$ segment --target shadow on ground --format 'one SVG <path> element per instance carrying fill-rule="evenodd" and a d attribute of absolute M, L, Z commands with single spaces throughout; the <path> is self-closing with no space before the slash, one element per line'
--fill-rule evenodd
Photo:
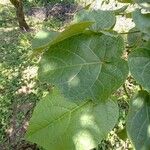
<path fill-rule="evenodd" d="M 0 60 L 0 97 L 0 146 L 2 150 L 24 150 L 30 148 L 34 150 L 38 149 L 36 145 L 28 143 L 23 139 L 28 123 L 34 108 L 37 102 L 41 99 L 43 91 L 49 90 L 47 85 L 43 85 L 38 81 L 37 77 L 37 73 L 38 65 L 37 67 L 38 58 L 33 60 L 29 59 L 30 54 L 32 53 L 31 42 L 35 34 L 34 30 L 35 31 L 39 30 L 42 27 L 47 27 L 54 28 L 62 26 L 65 22 L 72 18 L 73 13 L 76 11 L 77 5 L 73 3 L 55 3 L 46 5 L 42 5 L 41 7 L 29 4 L 26 5 L 25 11 L 27 16 L 27 21 L 30 26 L 34 29 L 33 32 L 27 33 L 22 33 L 18 27 L 17 20 L 15 16 L 15 11 L 14 7 L 10 4 L 0 4 Z M 39 20 L 39 24 L 33 21 L 35 19 Z"/>

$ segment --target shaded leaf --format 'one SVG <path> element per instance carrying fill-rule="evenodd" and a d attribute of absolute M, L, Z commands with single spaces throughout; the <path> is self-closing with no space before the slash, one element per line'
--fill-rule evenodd
<path fill-rule="evenodd" d="M 140 33 L 138 29 L 134 27 L 135 28 L 133 28 L 129 30 L 129 34 L 127 36 L 128 44 L 130 47 L 134 47 L 132 46 L 137 47 L 141 44 L 142 40 L 142 36 L 141 31 Z"/>
<path fill-rule="evenodd" d="M 130 104 L 130 107 L 127 120 L 127 130 L 129 137 L 134 145 L 136 150 L 150 150 L 150 94 L 145 91 L 139 91 L 139 92 L 132 100 Z"/>
<path fill-rule="evenodd" d="M 130 53 L 128 61 L 129 67 L 132 75 L 136 80 L 137 82 L 143 86 L 146 90 L 150 91 L 150 50 L 145 48 L 139 48 Z"/>
<path fill-rule="evenodd" d="M 147 41 L 143 43 L 143 47 L 149 49 L 150 47 L 150 40 L 148 41 Z"/>
<path fill-rule="evenodd" d="M 111 11 L 94 10 L 93 10 L 82 10 L 80 11 L 75 15 L 74 22 L 87 21 L 89 21 L 96 22 L 89 28 L 94 31 L 108 30 L 112 28 L 115 24 L 116 23 L 116 19 L 115 14 Z"/>
<path fill-rule="evenodd" d="M 127 133 L 126 128 L 122 129 L 121 131 L 117 132 L 117 136 L 121 139 L 125 141 L 127 138 Z"/>
<path fill-rule="evenodd" d="M 149 35 L 150 35 L 150 13 L 144 14 L 143 15 L 139 9 L 137 9 L 132 13 L 133 21 L 135 22 L 136 26 L 140 31 Z"/>
<path fill-rule="evenodd" d="M 96 105 L 89 100 L 85 102 L 78 104 L 78 105 L 65 99 L 59 92 L 55 90 L 51 95 L 47 95 L 43 100 L 39 102 L 34 111 L 32 118 L 31 118 L 29 127 L 26 135 L 26 139 L 43 147 L 48 150 L 89 150 L 97 146 L 100 141 L 107 136 L 107 135 L 115 125 L 118 119 L 118 108 L 117 104 L 113 101 L 109 100 L 105 103 L 100 103 Z"/>
<path fill-rule="evenodd" d="M 66 40 L 61 43 L 50 48 L 43 56 L 40 62 L 38 74 L 40 80 L 44 82 L 51 83 L 58 86 L 69 99 L 77 100 L 81 99 L 83 100 L 87 98 L 91 98 L 95 100 L 105 100 L 122 85 L 126 78 L 128 74 L 128 68 L 126 62 L 120 58 L 123 52 L 124 48 L 124 43 L 122 37 L 118 36 L 117 38 L 104 35 L 101 36 L 97 35 L 91 36 L 81 35 Z"/>

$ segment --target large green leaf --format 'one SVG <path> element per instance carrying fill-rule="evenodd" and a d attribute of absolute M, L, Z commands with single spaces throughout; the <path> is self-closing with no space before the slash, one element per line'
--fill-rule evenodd
<path fill-rule="evenodd" d="M 90 27 L 93 23 L 94 22 L 88 21 L 83 21 L 85 22 L 81 22 L 74 24 L 73 24 L 67 27 L 66 28 L 64 31 L 59 33 L 59 32 L 50 31 L 46 30 L 41 31 L 38 33 L 37 34 L 34 39 L 32 43 L 32 46 L 35 51 L 34 50 L 33 55 L 41 52 L 46 48 L 47 48 L 64 40 L 75 35 L 81 34 L 81 33 L 85 31 L 86 28 Z"/>
<path fill-rule="evenodd" d="M 150 91 L 150 50 L 145 48 L 139 48 L 135 50 L 129 55 L 129 57 L 128 62 L 131 73 L 135 79 L 136 79 L 138 83 L 142 85 L 146 90 Z"/>
<path fill-rule="evenodd" d="M 116 20 L 114 12 L 110 11 L 94 10 L 90 11 L 92 10 L 84 10 L 80 11 L 75 15 L 74 22 L 86 21 L 90 21 L 95 22 L 90 28 L 90 29 L 95 31 L 108 30 L 112 28 L 115 25 L 116 21 Z"/>
<path fill-rule="evenodd" d="M 139 9 L 136 9 L 132 14 L 133 20 L 135 23 L 137 28 L 142 32 L 146 34 L 150 35 L 150 13 L 144 14 L 143 15 Z"/>
<path fill-rule="evenodd" d="M 40 62 L 39 67 L 38 75 L 40 80 L 44 82 L 51 83 L 60 87 L 65 95 L 70 99 L 81 99 L 83 100 L 87 98 L 91 98 L 97 100 L 102 100 L 106 99 L 116 90 L 122 85 L 126 78 L 128 73 L 128 68 L 126 62 L 120 58 L 123 52 L 124 48 L 123 40 L 120 36 L 116 38 L 104 35 L 101 36 L 97 35 L 92 36 L 88 35 L 81 35 L 66 40 L 62 42 L 56 46 L 51 47 L 43 56 Z"/>
<path fill-rule="evenodd" d="M 136 149 L 137 150 L 150 150 L 150 94 L 145 91 L 140 91 L 132 100 L 130 106 L 129 112 L 127 120 L 127 130 L 129 137 L 131 140 Z"/>
<path fill-rule="evenodd" d="M 118 117 L 118 107 L 115 102 L 110 100 L 105 103 L 101 103 L 96 105 L 90 100 L 83 102 L 78 105 L 66 99 L 57 91 L 53 91 L 53 94 L 48 95 L 42 100 L 39 103 L 36 107 L 32 116 L 26 136 L 27 140 L 38 144 L 42 146 L 48 150 L 90 150 L 98 145 L 101 140 L 106 137 L 110 130 L 113 128 L 117 121 Z"/>

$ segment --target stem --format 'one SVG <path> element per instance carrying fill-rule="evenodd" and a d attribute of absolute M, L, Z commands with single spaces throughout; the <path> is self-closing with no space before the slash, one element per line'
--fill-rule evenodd
<path fill-rule="evenodd" d="M 143 90 L 142 86 L 140 85 L 139 84 L 140 90 Z"/>
<path fill-rule="evenodd" d="M 141 32 L 139 31 L 133 31 L 131 32 L 123 32 L 118 34 L 131 34 Z"/>
<path fill-rule="evenodd" d="M 129 95 L 127 90 L 125 84 L 123 84 L 123 88 L 125 93 L 128 98 L 130 98 L 130 95 Z"/>

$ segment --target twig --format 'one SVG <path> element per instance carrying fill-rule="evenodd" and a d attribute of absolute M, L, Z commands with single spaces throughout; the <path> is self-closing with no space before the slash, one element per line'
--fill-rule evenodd
<path fill-rule="evenodd" d="M 130 98 L 130 95 L 129 95 L 127 90 L 125 84 L 123 84 L 123 88 L 125 93 L 128 98 Z"/>
<path fill-rule="evenodd" d="M 140 90 L 143 90 L 142 86 L 140 85 L 139 84 Z"/>
<path fill-rule="evenodd" d="M 139 33 L 141 31 L 133 31 L 131 32 L 122 32 L 118 34 L 128 34 Z"/>

